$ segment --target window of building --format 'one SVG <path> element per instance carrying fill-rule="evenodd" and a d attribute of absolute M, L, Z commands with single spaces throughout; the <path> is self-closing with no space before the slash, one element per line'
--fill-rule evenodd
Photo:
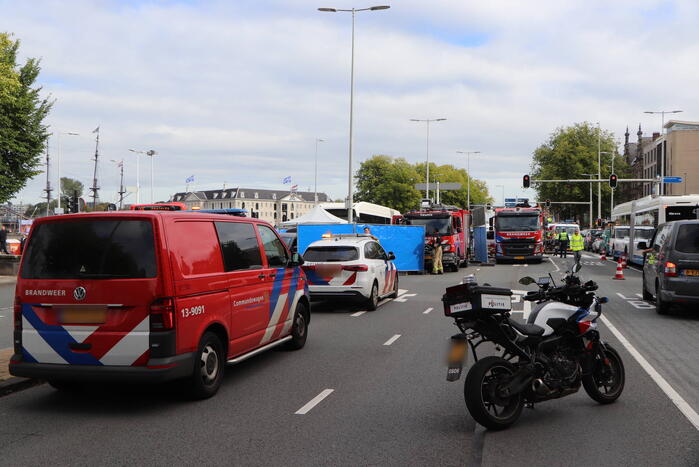
<path fill-rule="evenodd" d="M 240 196 L 238 197 L 242 198 L 245 198 L 245 194 L 244 192 L 240 192 Z"/>
<path fill-rule="evenodd" d="M 273 193 L 272 195 L 272 199 L 276 200 L 277 199 L 276 194 L 277 193 Z"/>
<path fill-rule="evenodd" d="M 254 198 L 257 199 L 259 198 L 259 195 L 256 191 L 254 194 Z"/>
<path fill-rule="evenodd" d="M 258 210 L 260 209 L 259 205 L 260 207 L 259 203 L 255 203 L 255 209 Z"/>
<path fill-rule="evenodd" d="M 245 209 L 245 202 L 242 202 L 242 209 Z"/>

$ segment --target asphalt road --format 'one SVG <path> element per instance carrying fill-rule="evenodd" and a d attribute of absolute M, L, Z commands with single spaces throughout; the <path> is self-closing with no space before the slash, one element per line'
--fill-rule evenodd
<path fill-rule="evenodd" d="M 445 357 L 448 339 L 457 329 L 443 315 L 440 298 L 446 286 L 457 283 L 465 273 L 475 273 L 479 281 L 523 290 L 516 280 L 525 275 L 537 276 L 556 269 L 552 264 L 471 268 L 439 276 L 401 276 L 401 300 L 387 302 L 375 312 L 361 313 L 359 307 L 315 306 L 307 346 L 298 352 L 272 351 L 229 368 L 218 396 L 196 403 L 185 401 L 175 389 L 161 387 L 141 388 L 88 388 L 86 393 L 74 395 L 58 393 L 45 385 L 0 398 L 0 465 L 50 464 L 55 465 L 133 464 L 326 465 L 699 465 L 699 433 L 609 331 L 602 327 L 603 336 L 620 351 L 626 365 L 627 379 L 624 395 L 614 404 L 600 407 L 582 391 L 568 397 L 544 403 L 524 412 L 517 425 L 503 432 L 487 432 L 469 417 L 463 399 L 463 381 L 447 383 Z M 699 320 L 690 316 L 656 317 L 654 310 L 639 310 L 617 295 L 635 294 L 633 272 L 625 282 L 605 280 L 600 287 L 612 300 L 606 307 L 608 319 L 696 410 L 696 363 L 681 360 L 697 356 L 696 344 L 684 342 L 680 331 Z M 611 278 L 612 264 L 586 265 L 582 277 Z"/>

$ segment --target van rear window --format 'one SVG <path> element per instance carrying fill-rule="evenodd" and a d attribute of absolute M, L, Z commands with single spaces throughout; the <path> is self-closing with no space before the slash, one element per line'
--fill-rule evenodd
<path fill-rule="evenodd" d="M 694 254 L 699 254 L 699 224 L 687 224 L 679 226 L 679 228 L 675 245 L 675 249 L 680 252 Z"/>
<path fill-rule="evenodd" d="M 26 251 L 21 276 L 25 279 L 101 279 L 146 278 L 155 277 L 157 272 L 152 223 L 145 220 L 84 219 L 63 221 L 40 224 L 35 227 Z"/>
<path fill-rule="evenodd" d="M 358 249 L 351 246 L 331 246 L 327 247 L 309 247 L 303 255 L 304 260 L 311 262 L 334 262 L 351 261 L 359 259 Z"/>

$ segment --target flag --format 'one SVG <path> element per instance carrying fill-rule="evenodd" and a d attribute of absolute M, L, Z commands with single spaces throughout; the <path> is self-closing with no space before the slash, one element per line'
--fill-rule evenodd
<path fill-rule="evenodd" d="M 292 192 L 297 190 L 298 186 L 299 185 L 293 185 L 292 187 L 291 185 L 291 190 Z"/>
<path fill-rule="evenodd" d="M 95 130 L 92 131 L 92 133 L 99 133 L 100 127 L 99 125 Z"/>
<path fill-rule="evenodd" d="M 117 166 L 121 168 L 122 166 L 123 168 L 123 160 L 122 160 L 118 162 Z"/>
<path fill-rule="evenodd" d="M 192 175 L 186 179 L 185 182 L 186 183 L 190 183 L 194 182 L 194 175 Z"/>
<path fill-rule="evenodd" d="M 288 176 L 283 179 L 283 184 L 288 184 L 292 182 L 292 177 L 290 176 Z"/>

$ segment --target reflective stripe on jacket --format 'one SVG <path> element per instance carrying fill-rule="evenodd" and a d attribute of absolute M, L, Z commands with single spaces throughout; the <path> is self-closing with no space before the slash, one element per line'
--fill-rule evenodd
<path fill-rule="evenodd" d="M 556 237 L 557 240 L 568 241 L 569 239 L 568 233 L 564 231 L 558 233 Z"/>
<path fill-rule="evenodd" d="M 570 241 L 570 247 L 572 251 L 579 251 L 584 249 L 584 240 L 582 236 L 583 235 L 577 235 L 573 234 Z"/>

